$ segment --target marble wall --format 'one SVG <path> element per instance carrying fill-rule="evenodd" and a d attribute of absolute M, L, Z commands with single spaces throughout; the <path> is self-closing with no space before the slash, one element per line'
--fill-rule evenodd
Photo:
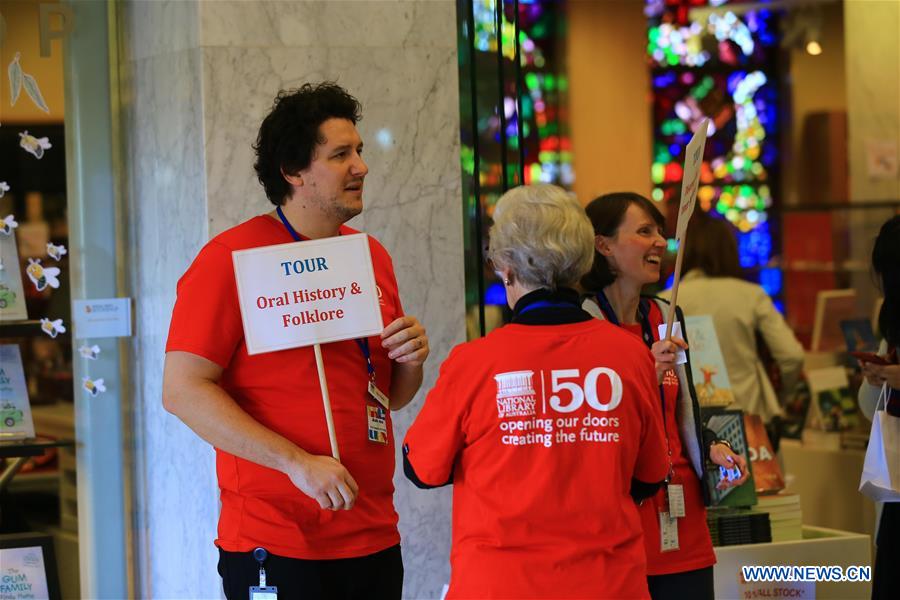
<path fill-rule="evenodd" d="M 133 271 L 138 328 L 135 339 L 135 441 L 139 486 L 136 497 L 138 595 L 145 597 L 217 597 L 220 593 L 215 568 L 214 538 L 217 500 L 211 449 L 161 407 L 160 381 L 165 339 L 177 279 L 207 238 L 270 207 L 252 171 L 252 141 L 277 91 L 310 81 L 335 80 L 360 98 L 364 115 L 359 128 L 366 144 L 365 157 L 371 171 L 366 181 L 365 212 L 350 224 L 377 237 L 392 254 L 406 312 L 418 316 L 428 329 L 432 347 L 423 390 L 433 384 L 440 363 L 454 345 L 464 340 L 463 255 L 455 7 L 452 1 L 245 2 L 227 1 L 126 3 L 121 42 L 127 55 L 127 124 Z M 449 577 L 450 489 L 428 492 L 414 489 L 400 474 L 395 479 L 406 570 L 405 597 L 436 598 Z M 422 403 L 421 391 L 413 403 L 394 417 L 398 442 Z"/>

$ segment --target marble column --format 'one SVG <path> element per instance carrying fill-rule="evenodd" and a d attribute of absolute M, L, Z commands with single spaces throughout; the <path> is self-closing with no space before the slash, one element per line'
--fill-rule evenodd
<path fill-rule="evenodd" d="M 218 505 L 212 450 L 161 406 L 161 373 L 165 339 L 177 279 L 209 236 L 271 208 L 252 171 L 252 141 L 277 92 L 310 81 L 335 80 L 361 99 L 364 117 L 359 126 L 370 171 L 366 184 L 365 212 L 350 224 L 378 238 L 392 254 L 406 312 L 418 316 L 428 329 L 432 347 L 423 390 L 433 383 L 440 363 L 454 345 L 464 340 L 463 255 L 455 5 L 451 0 L 410 1 L 286 2 L 262 1 L 130 2 L 125 5 L 120 29 L 125 62 L 127 160 L 130 177 L 128 204 L 133 225 L 131 248 L 138 325 L 134 345 L 134 444 L 138 486 L 134 500 L 138 595 L 159 598 L 220 596 L 213 541 Z M 400 474 L 395 480 L 406 571 L 404 596 L 419 598 L 438 597 L 449 576 L 450 489 L 428 492 L 414 489 Z M 422 391 L 412 404 L 394 417 L 398 443 L 421 406 Z"/>

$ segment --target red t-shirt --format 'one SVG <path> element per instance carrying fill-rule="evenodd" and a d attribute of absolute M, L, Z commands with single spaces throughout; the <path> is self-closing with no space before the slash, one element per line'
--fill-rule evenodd
<path fill-rule="evenodd" d="M 645 558 L 638 509 L 629 494 L 632 477 L 651 483 L 665 478 L 666 466 L 661 420 L 655 406 L 654 370 L 650 353 L 642 343 L 606 322 L 591 321 L 561 325 L 506 325 L 483 338 L 456 347 L 441 367 L 440 376 L 405 439 L 406 457 L 421 482 L 437 486 L 454 477 L 450 598 L 647 597 Z"/>
<path fill-rule="evenodd" d="M 679 550 L 661 552 L 659 512 L 666 509 L 666 491 L 663 487 L 656 495 L 644 501 L 640 507 L 640 515 L 643 525 L 648 575 L 662 575 L 704 568 L 713 565 L 716 561 L 706 519 L 706 510 L 703 500 L 700 481 L 689 460 L 683 451 L 676 415 L 676 406 L 679 401 L 680 387 L 676 373 L 670 369 L 663 377 L 663 392 L 665 396 L 665 429 L 673 459 L 674 473 L 673 483 L 683 485 L 685 501 L 685 517 L 677 519 L 678 527 Z M 657 327 L 665 321 L 656 302 L 650 301 L 649 321 L 655 338 L 659 339 Z M 624 328 L 641 338 L 642 332 L 640 324 L 625 324 Z M 654 411 L 660 412 L 660 396 L 657 388 L 655 395 Z"/>
<path fill-rule="evenodd" d="M 285 474 L 216 449 L 217 473 L 222 498 L 216 545 L 227 551 L 248 551 L 260 545 L 276 555 L 307 559 L 330 559 L 363 556 L 399 544 L 398 517 L 393 505 L 394 446 L 391 419 L 387 414 L 388 445 L 368 440 L 367 405 L 377 406 L 367 393 L 368 376 L 364 356 L 354 339 L 321 345 L 341 461 L 360 486 L 356 504 L 350 511 L 322 511 L 317 502 L 297 489 Z M 201 251 L 179 282 L 166 350 L 190 352 L 214 362 L 224 369 L 219 384 L 250 416 L 313 455 L 331 455 L 313 348 L 308 347 L 248 356 L 245 344 L 232 263 L 232 251 L 295 241 L 280 222 L 263 214 L 216 236 Z M 403 315 L 390 256 L 381 244 L 369 236 L 369 242 L 384 325 Z M 379 389 L 389 391 L 393 365 L 377 336 L 368 339 Z M 359 232 L 343 225 L 340 233 L 347 235 Z"/>

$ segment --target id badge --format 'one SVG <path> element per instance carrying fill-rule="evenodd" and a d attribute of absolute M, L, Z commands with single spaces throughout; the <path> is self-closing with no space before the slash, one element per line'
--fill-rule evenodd
<path fill-rule="evenodd" d="M 661 552 L 675 551 L 679 550 L 678 531 L 678 519 L 672 516 L 667 512 L 659 512 L 661 547 Z"/>
<path fill-rule="evenodd" d="M 264 587 L 256 586 L 251 586 L 249 589 L 249 600 L 277 600 L 277 587 L 273 586 Z"/>
<path fill-rule="evenodd" d="M 370 380 L 368 384 L 368 392 L 370 396 L 382 406 L 383 406 L 385 410 L 389 410 L 389 406 L 390 402 L 388 397 L 378 388 L 374 382 Z"/>
<path fill-rule="evenodd" d="M 671 517 L 678 518 L 685 517 L 685 505 L 683 489 L 683 485 L 679 484 L 669 484 L 667 487 L 669 513 Z"/>
<path fill-rule="evenodd" d="M 387 427 L 387 415 L 385 409 L 380 406 L 375 406 L 368 404 L 366 406 L 368 426 L 367 434 L 368 440 L 377 443 L 388 444 Z"/>

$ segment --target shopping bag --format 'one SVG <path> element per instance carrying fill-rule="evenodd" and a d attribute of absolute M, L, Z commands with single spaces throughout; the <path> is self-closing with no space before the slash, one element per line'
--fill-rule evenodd
<path fill-rule="evenodd" d="M 889 415 L 885 410 L 887 402 L 887 384 L 882 389 L 875 409 L 859 490 L 863 494 L 878 502 L 900 502 L 900 418 Z"/>

